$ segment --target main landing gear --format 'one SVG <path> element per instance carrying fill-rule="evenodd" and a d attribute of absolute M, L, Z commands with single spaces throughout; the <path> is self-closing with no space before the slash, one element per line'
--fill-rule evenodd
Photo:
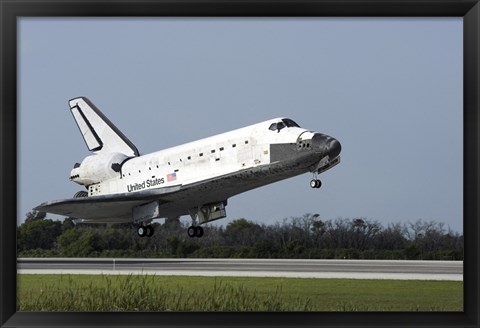
<path fill-rule="evenodd" d="M 196 238 L 194 237 L 201 238 L 204 234 L 204 230 L 200 225 L 200 221 L 198 215 L 201 209 L 197 208 L 194 208 L 189 210 L 189 214 L 191 217 L 192 221 L 192 225 L 188 227 L 187 232 L 188 236 L 191 238 Z M 205 209 L 207 208 L 205 207 L 201 207 Z"/>
<path fill-rule="evenodd" d="M 139 237 L 149 237 L 153 236 L 154 232 L 154 228 L 150 225 L 144 226 L 146 225 L 139 225 L 137 228 L 137 233 Z"/>
<path fill-rule="evenodd" d="M 195 237 L 200 238 L 203 236 L 204 232 L 203 228 L 200 226 L 195 226 L 191 225 L 187 230 L 187 233 L 189 237 L 193 238 Z"/>

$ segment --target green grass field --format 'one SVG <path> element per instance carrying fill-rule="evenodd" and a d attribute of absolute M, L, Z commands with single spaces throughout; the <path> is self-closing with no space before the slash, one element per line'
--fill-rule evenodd
<path fill-rule="evenodd" d="M 58 275 L 18 274 L 17 307 L 19 311 L 463 311 L 463 282 L 451 281 L 379 280 L 337 279 L 269 278 L 165 276 L 131 275 Z"/>

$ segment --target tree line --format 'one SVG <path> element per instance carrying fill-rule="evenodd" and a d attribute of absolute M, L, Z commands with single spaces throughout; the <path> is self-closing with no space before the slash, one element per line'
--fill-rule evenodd
<path fill-rule="evenodd" d="M 464 242 L 463 235 L 446 228 L 444 223 L 419 219 L 415 222 L 401 223 L 390 223 L 385 227 L 381 223 L 365 218 L 322 220 L 318 214 L 306 214 L 300 217 L 292 217 L 271 225 L 259 224 L 243 218 L 235 220 L 224 226 L 205 225 L 205 235 L 201 238 L 189 238 L 186 232 L 188 224 L 177 219 L 166 220 L 163 224 L 153 223 L 155 234 L 149 238 L 139 238 L 129 224 L 102 225 L 96 224 L 74 224 L 74 220 L 67 218 L 62 221 L 48 219 L 44 212 L 28 212 L 24 223 L 17 227 L 17 257 L 172 257 L 225 258 L 305 258 L 328 259 L 387 259 L 410 260 L 463 260 Z"/>

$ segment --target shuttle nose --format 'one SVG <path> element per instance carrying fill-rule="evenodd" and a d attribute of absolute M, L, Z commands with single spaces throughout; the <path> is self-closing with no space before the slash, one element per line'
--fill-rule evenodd
<path fill-rule="evenodd" d="M 341 150 L 341 145 L 339 141 L 332 137 L 330 141 L 328 141 L 327 147 L 330 159 L 331 158 L 335 158 L 340 154 Z"/>
<path fill-rule="evenodd" d="M 339 141 L 332 137 L 319 133 L 315 133 L 312 139 L 313 148 L 320 151 L 326 155 L 329 155 L 330 159 L 336 158 L 340 154 L 341 150 L 341 145 Z"/>

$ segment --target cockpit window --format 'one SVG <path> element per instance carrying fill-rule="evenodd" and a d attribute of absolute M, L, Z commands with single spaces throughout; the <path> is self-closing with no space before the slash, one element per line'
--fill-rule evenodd
<path fill-rule="evenodd" d="M 285 124 L 281 121 L 280 122 L 274 123 L 271 124 L 269 128 L 269 130 L 280 132 L 281 129 L 285 128 Z"/>
<path fill-rule="evenodd" d="M 290 119 L 286 118 L 287 119 L 282 119 L 281 121 L 274 123 L 273 123 L 270 125 L 269 130 L 280 132 L 280 130 L 286 127 L 290 128 L 291 127 L 299 127 L 299 125 L 297 123 Z"/>
<path fill-rule="evenodd" d="M 286 118 L 287 119 L 282 119 L 282 122 L 288 127 L 300 127 L 297 123 L 290 119 Z"/>

